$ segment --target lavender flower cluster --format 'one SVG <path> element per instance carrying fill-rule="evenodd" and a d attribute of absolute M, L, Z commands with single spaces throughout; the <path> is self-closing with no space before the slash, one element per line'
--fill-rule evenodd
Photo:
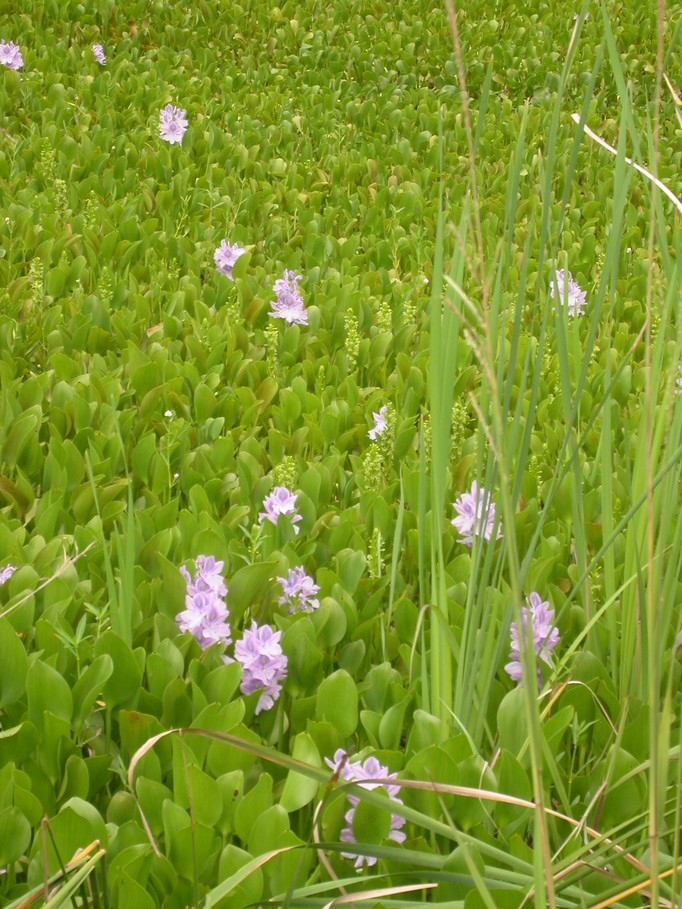
<path fill-rule="evenodd" d="M 454 503 L 454 507 L 458 514 L 451 522 L 461 534 L 459 542 L 471 547 L 476 536 L 482 537 L 488 542 L 493 536 L 495 525 L 496 509 L 491 496 L 483 486 L 479 488 L 477 482 L 473 481 L 470 493 L 465 493 Z M 500 539 L 502 535 L 501 525 L 498 527 L 496 539 Z"/>
<path fill-rule="evenodd" d="M 537 657 L 548 666 L 552 665 L 552 652 L 559 641 L 559 629 L 554 625 L 555 614 L 548 601 L 543 601 L 538 593 L 534 592 L 527 598 L 528 607 L 522 607 L 522 618 L 523 638 L 527 646 L 533 646 Z M 522 678 L 521 647 L 519 632 L 517 623 L 511 623 L 511 645 L 510 662 L 505 666 L 505 670 L 512 679 L 521 682 Z M 543 679 L 541 666 L 537 664 L 537 671 L 538 687 L 542 689 Z"/>
<path fill-rule="evenodd" d="M 569 316 L 572 317 L 582 315 L 586 304 L 586 292 L 581 289 L 578 283 L 574 281 L 571 273 L 563 269 L 555 271 L 555 282 L 551 284 L 550 292 L 553 297 L 557 295 L 561 304 L 567 306 Z"/>
<path fill-rule="evenodd" d="M 277 577 L 278 582 L 282 585 L 283 594 L 279 599 L 279 604 L 288 606 L 288 610 L 291 615 L 297 612 L 310 612 L 318 608 L 320 604 L 316 596 L 320 589 L 319 585 L 315 584 L 314 579 L 307 575 L 303 566 L 289 570 L 287 578 Z"/>
<path fill-rule="evenodd" d="M 171 144 L 181 144 L 184 135 L 188 127 L 188 121 L 186 118 L 186 111 L 169 103 L 160 113 L 160 137 Z"/>
<path fill-rule="evenodd" d="M 247 251 L 238 244 L 230 244 L 223 238 L 220 246 L 215 250 L 214 259 L 218 271 L 232 279 L 233 277 L 233 269 L 239 257 Z"/>
<path fill-rule="evenodd" d="M 6 67 L 15 71 L 20 69 L 24 66 L 24 61 L 19 46 L 11 41 L 7 43 L 3 39 L 0 43 L 0 63 Z"/>
<path fill-rule="evenodd" d="M 263 710 L 269 710 L 280 695 L 282 682 L 286 679 L 288 663 L 287 657 L 282 651 L 280 642 L 282 631 L 274 632 L 269 625 L 258 626 L 253 620 L 250 630 L 245 630 L 242 640 L 235 645 L 235 657 L 242 667 L 242 680 L 240 688 L 243 694 L 250 694 L 260 690 L 261 694 L 255 711 L 258 715 Z"/>
<path fill-rule="evenodd" d="M 286 486 L 277 486 L 270 495 L 265 498 L 263 505 L 265 510 L 259 514 L 259 523 L 263 523 L 266 520 L 277 526 L 280 516 L 284 516 L 289 517 L 297 535 L 301 529 L 296 525 L 302 521 L 302 517 L 296 509 L 297 495 L 293 494 Z"/>
<path fill-rule="evenodd" d="M 386 405 L 381 407 L 378 412 L 373 412 L 374 426 L 368 432 L 369 438 L 374 441 L 386 431 L 388 424 L 388 406 Z"/>
<path fill-rule="evenodd" d="M 325 758 L 327 765 L 345 781 L 357 783 L 364 788 L 370 790 L 384 788 L 392 801 L 400 805 L 404 804 L 399 797 L 400 787 L 386 782 L 376 782 L 376 780 L 397 779 L 397 773 L 392 773 L 374 757 L 370 757 L 363 763 L 349 761 L 345 752 L 340 749 L 335 752 L 333 759 Z M 357 843 L 353 828 L 355 810 L 360 801 L 359 796 L 349 795 L 348 799 L 352 807 L 344 814 L 345 826 L 340 833 L 340 839 L 347 843 Z M 401 844 L 406 840 L 406 834 L 401 830 L 406 822 L 402 816 L 391 813 L 389 840 Z M 355 859 L 355 868 L 360 871 L 364 865 L 372 866 L 377 863 L 377 858 L 373 856 L 357 855 L 353 853 L 341 853 L 346 858 Z"/>
<path fill-rule="evenodd" d="M 0 586 L 4 585 L 12 576 L 17 569 L 17 567 L 11 564 L 9 564 L 0 570 Z"/>
<path fill-rule="evenodd" d="M 177 615 L 176 620 L 182 632 L 190 632 L 204 650 L 217 642 L 227 646 L 231 643 L 231 630 L 227 621 L 229 614 L 224 599 L 228 592 L 222 575 L 224 561 L 216 561 L 213 556 L 199 555 L 196 560 L 196 574 L 193 579 L 185 565 L 179 569 L 187 584 L 185 610 Z"/>
<path fill-rule="evenodd" d="M 310 321 L 298 285 L 303 277 L 292 270 L 285 270 L 283 277 L 275 282 L 273 289 L 276 295 L 276 299 L 272 304 L 271 317 L 282 319 L 289 324 L 306 325 Z"/>

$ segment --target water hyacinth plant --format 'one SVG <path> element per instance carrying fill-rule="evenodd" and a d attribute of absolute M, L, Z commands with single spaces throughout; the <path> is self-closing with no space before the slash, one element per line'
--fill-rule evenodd
<path fill-rule="evenodd" d="M 219 247 L 215 250 L 214 259 L 218 271 L 232 279 L 233 273 L 233 268 L 240 256 L 244 254 L 246 250 L 238 244 L 230 244 L 223 238 Z"/>
<path fill-rule="evenodd" d="M 0 63 L 6 67 L 13 70 L 20 70 L 24 65 L 24 61 L 19 46 L 12 41 L 8 42 L 2 40 L 0 43 Z"/>
<path fill-rule="evenodd" d="M 25 0 L 3 4 L 0 113 L 0 909 L 34 905 L 160 909 L 352 904 L 400 909 L 428 905 L 449 909 L 672 909 L 679 905 L 682 876 L 682 575 L 681 232 L 679 61 L 681 0 L 644 4 L 387 3 L 291 4 L 63 3 Z"/>
<path fill-rule="evenodd" d="M 231 633 L 228 621 L 229 613 L 224 599 L 229 592 L 222 576 L 224 562 L 215 560 L 213 556 L 199 555 L 196 560 L 196 572 L 194 578 L 185 566 L 181 566 L 180 571 L 187 584 L 187 591 L 185 601 L 185 610 L 178 614 L 176 618 L 180 631 L 191 633 L 203 649 L 209 647 L 216 643 L 220 643 L 227 647 L 231 642 Z"/>
<path fill-rule="evenodd" d="M 281 319 L 290 324 L 307 325 L 309 321 L 309 316 L 297 283 L 302 280 L 302 276 L 291 270 L 285 270 L 283 277 L 275 281 L 273 289 L 276 295 L 275 301 L 271 304 L 272 308 L 271 317 Z"/>
<path fill-rule="evenodd" d="M 13 564 L 9 564 L 0 569 L 0 586 L 6 583 L 12 576 L 16 572 L 17 568 Z"/>
<path fill-rule="evenodd" d="M 242 639 L 235 644 L 234 658 L 242 665 L 242 676 L 240 690 L 246 695 L 259 692 L 260 696 L 255 710 L 256 714 L 271 709 L 280 696 L 282 683 L 287 677 L 288 658 L 283 654 L 280 642 L 282 631 L 275 632 L 269 625 L 258 626 L 254 620 L 250 628 L 244 631 Z"/>
<path fill-rule="evenodd" d="M 552 296 L 556 296 L 562 306 L 566 305 L 569 316 L 572 317 L 583 315 L 586 304 L 586 294 L 573 279 L 570 273 L 564 269 L 556 270 L 555 279 L 550 288 Z"/>
<path fill-rule="evenodd" d="M 386 431 L 388 424 L 387 420 L 388 410 L 388 406 L 384 405 L 378 412 L 373 412 L 374 425 L 368 432 L 369 438 L 374 441 Z"/>
<path fill-rule="evenodd" d="M 465 493 L 455 501 L 454 505 L 457 515 L 451 522 L 460 534 L 460 541 L 469 547 L 473 545 L 474 537 L 479 536 L 488 542 L 492 539 L 495 532 L 496 520 L 496 510 L 492 497 L 484 487 L 478 487 L 477 481 L 473 481 L 470 493 Z M 502 528 L 498 523 L 495 538 L 499 540 L 502 536 Z"/>
<path fill-rule="evenodd" d="M 325 758 L 325 763 L 342 779 L 348 782 L 357 782 L 362 788 L 370 791 L 379 788 L 383 789 L 388 795 L 391 802 L 402 807 L 403 803 L 399 797 L 400 787 L 386 781 L 397 778 L 397 773 L 393 774 L 374 757 L 370 757 L 363 761 L 351 761 L 343 750 L 339 748 L 332 759 Z M 356 810 L 360 802 L 359 796 L 348 794 L 348 800 L 352 806 L 344 815 L 345 825 L 340 834 L 341 842 L 351 844 L 357 843 L 353 825 Z M 392 813 L 390 819 L 390 828 L 387 839 L 399 844 L 404 843 L 407 837 L 402 829 L 407 821 L 401 815 Z M 370 855 L 359 854 L 352 852 L 341 852 L 345 858 L 355 859 L 355 868 L 359 871 L 366 865 L 370 867 L 377 864 L 377 857 Z"/>
<path fill-rule="evenodd" d="M 528 607 L 522 607 L 522 621 L 523 639 L 527 647 L 532 646 L 538 658 L 551 667 L 552 663 L 552 652 L 559 641 L 559 630 L 554 624 L 554 611 L 550 606 L 548 601 L 542 601 L 540 595 L 533 591 L 527 599 Z M 511 626 L 511 645 L 510 662 L 505 665 L 505 670 L 511 678 L 519 682 L 522 678 L 522 664 L 521 659 L 522 647 L 518 625 L 514 622 Z M 542 688 L 543 678 L 541 666 L 537 664 L 538 687 Z"/>
<path fill-rule="evenodd" d="M 289 570 L 287 577 L 278 577 L 277 581 L 282 585 L 282 594 L 278 601 L 280 605 L 288 607 L 290 613 L 301 612 L 309 612 L 319 608 L 319 600 L 316 596 L 320 589 L 319 585 L 315 584 L 314 579 L 307 575 L 303 566 Z"/>
<path fill-rule="evenodd" d="M 161 138 L 171 144 L 181 144 L 185 133 L 188 127 L 188 121 L 186 118 L 186 111 L 169 103 L 160 113 L 160 123 L 159 130 Z"/>
<path fill-rule="evenodd" d="M 290 520 L 296 534 L 301 531 L 297 524 L 302 521 L 302 517 L 296 509 L 297 495 L 293 493 L 285 486 L 277 486 L 270 495 L 266 496 L 263 503 L 264 512 L 259 513 L 258 519 L 261 524 L 266 520 L 277 526 L 280 517 L 285 516 Z"/>

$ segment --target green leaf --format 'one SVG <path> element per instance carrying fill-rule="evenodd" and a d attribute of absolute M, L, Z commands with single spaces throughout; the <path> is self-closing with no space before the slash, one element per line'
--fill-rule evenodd
<path fill-rule="evenodd" d="M 44 729 L 46 725 L 45 718 L 48 713 L 67 722 L 71 721 L 73 710 L 73 698 L 69 686 L 63 677 L 53 668 L 40 660 L 36 660 L 29 668 L 26 677 L 26 684 L 28 704 L 28 718 L 39 729 Z"/>
<path fill-rule="evenodd" d="M 272 777 L 266 773 L 262 773 L 256 784 L 242 799 L 235 812 L 234 819 L 235 831 L 243 842 L 248 842 L 251 829 L 257 818 L 273 804 L 272 795 Z"/>
<path fill-rule="evenodd" d="M 249 853 L 233 845 L 228 845 L 221 853 L 218 872 L 221 883 L 210 891 L 205 898 L 204 909 L 237 909 L 258 903 L 263 893 L 263 874 L 259 867 L 263 862 L 264 857 L 260 856 L 254 859 Z"/>
<path fill-rule="evenodd" d="M 108 654 L 102 654 L 93 661 L 81 675 L 73 688 L 73 700 L 74 704 L 73 721 L 75 729 L 79 730 L 88 717 L 97 697 L 102 691 L 104 683 L 112 676 L 114 666 L 113 661 Z"/>
<path fill-rule="evenodd" d="M 17 807 L 11 806 L 0 811 L 0 866 L 4 867 L 16 861 L 24 855 L 30 844 L 32 833 L 30 823 Z"/>
<path fill-rule="evenodd" d="M 388 837 L 391 829 L 391 822 L 390 799 L 386 793 L 387 810 L 379 809 L 375 806 L 361 800 L 354 811 L 352 827 L 356 842 L 363 844 L 379 844 Z M 384 790 L 376 790 L 381 792 Z"/>
<path fill-rule="evenodd" d="M 317 717 L 321 720 L 331 722 L 338 730 L 340 735 L 345 738 L 350 737 L 356 730 L 358 723 L 358 695 L 356 686 L 350 675 L 344 669 L 339 669 L 323 681 L 318 688 L 317 695 Z"/>
<path fill-rule="evenodd" d="M 308 804 L 315 798 L 319 788 L 319 782 L 295 771 L 289 771 L 280 798 L 280 805 L 288 812 L 296 811 Z M 321 768 L 323 765 L 317 748 L 312 738 L 307 733 L 301 733 L 294 738 L 292 756 L 298 760 Z"/>
<path fill-rule="evenodd" d="M 0 674 L 0 709 L 5 709 L 19 700 L 23 695 L 26 688 L 26 678 L 28 670 L 28 662 L 24 646 L 15 629 L 6 619 L 0 617 L 0 651 L 2 655 L 2 670 Z"/>
<path fill-rule="evenodd" d="M 108 707 L 127 705 L 134 703 L 141 687 L 143 672 L 132 650 L 119 635 L 110 630 L 100 636 L 95 643 L 94 651 L 96 658 L 105 655 L 110 656 L 113 666 L 113 672 L 104 684 L 102 689 L 102 693 Z"/>
<path fill-rule="evenodd" d="M 500 704 L 497 715 L 500 746 L 514 755 L 518 755 L 528 736 L 527 729 L 526 707 L 524 702 L 525 696 L 522 688 L 518 687 L 507 693 Z"/>

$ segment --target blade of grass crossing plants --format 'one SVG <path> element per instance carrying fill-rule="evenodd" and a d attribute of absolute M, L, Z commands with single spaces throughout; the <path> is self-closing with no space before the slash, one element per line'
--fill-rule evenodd
<path fill-rule="evenodd" d="M 290 846 L 274 850 L 257 857 L 243 866 L 228 878 L 210 890 L 204 899 L 204 909 L 211 909 L 217 903 L 225 897 L 243 881 L 256 871 L 278 856 L 301 847 L 295 846 Z"/>
<path fill-rule="evenodd" d="M 418 565 L 420 604 L 422 609 L 427 608 L 427 562 L 426 545 L 427 519 L 426 515 L 428 490 L 428 472 L 426 464 L 427 428 L 430 433 L 430 421 L 427 425 L 422 416 L 420 427 L 419 491 L 418 504 Z M 421 698 L 423 707 L 427 713 L 431 713 L 431 694 L 428 670 L 428 651 L 427 634 L 423 624 L 419 630 L 420 640 Z"/>
<path fill-rule="evenodd" d="M 544 796 L 542 773 L 543 732 L 540 724 L 537 700 L 533 692 L 535 681 L 535 655 L 532 648 L 524 648 L 522 663 L 525 682 L 524 687 L 524 700 L 529 723 L 532 784 L 537 807 L 535 816 L 536 830 L 535 842 L 541 846 L 534 851 L 537 858 L 535 869 L 535 904 L 538 909 L 543 909 L 547 901 L 552 909 L 556 906 L 552 874 L 552 865 L 548 833 L 543 812 Z M 541 182 L 542 213 L 538 268 L 538 273 L 542 274 L 543 254 L 549 239 L 551 214 L 553 206 L 553 185 L 555 170 L 556 144 L 564 91 L 576 49 L 576 41 L 569 45 L 553 109 L 547 143 L 545 148 L 546 160 L 544 178 Z M 522 628 L 521 604 L 522 582 L 525 572 L 521 570 L 515 541 L 511 532 L 505 538 L 512 594 L 516 610 L 516 620 Z M 513 528 L 514 512 L 510 491 L 502 482 L 501 497 L 502 512 L 508 528 Z M 548 294 L 544 309 L 542 334 L 549 314 L 550 299 Z M 523 565 L 530 565 L 530 553 L 526 553 Z M 536 531 L 535 542 L 540 537 Z M 499 443 L 504 444 L 501 437 Z"/>
<path fill-rule="evenodd" d="M 597 294 L 597 306 L 601 310 L 601 302 L 609 287 L 611 302 L 614 298 L 618 273 L 623 222 L 629 186 L 629 175 L 625 163 L 625 148 L 628 101 L 626 96 L 620 123 L 617 158 L 614 175 L 614 195 L 611 216 L 611 226 L 602 275 Z M 603 420 L 600 442 L 602 471 L 601 477 L 602 501 L 602 520 L 604 536 L 611 534 L 614 523 L 612 483 L 613 463 L 611 420 L 612 397 L 606 391 L 602 406 Z M 618 629 L 619 617 L 615 610 L 610 610 L 608 620 L 611 658 L 615 673 L 619 664 L 619 636 Z M 615 554 L 611 548 L 604 563 L 605 592 L 608 600 L 616 589 Z M 606 389 L 610 387 L 612 357 L 607 357 L 607 368 L 605 378 Z M 590 644 L 596 647 L 597 638 L 593 637 Z M 581 575 L 586 571 L 583 565 L 580 570 Z M 611 319 L 608 323 L 610 332 Z"/>
<path fill-rule="evenodd" d="M 129 477 L 127 512 L 125 523 L 125 529 L 115 533 L 115 540 L 119 569 L 119 575 L 118 620 L 120 629 L 119 633 L 128 646 L 132 646 L 132 631 L 134 583 L 135 543 L 135 521 L 132 484 Z"/>
<path fill-rule="evenodd" d="M 95 505 L 100 522 L 100 532 L 107 587 L 112 628 L 115 633 L 121 635 L 120 614 L 118 599 L 118 593 L 113 570 L 109 546 L 105 538 L 100 507 L 97 492 L 97 486 L 92 467 L 89 450 L 85 452 L 86 467 L 92 490 Z"/>
<path fill-rule="evenodd" d="M 120 444 L 126 478 L 128 482 L 127 497 L 127 513 L 125 521 L 125 530 L 116 534 L 116 543 L 119 566 L 119 583 L 120 587 L 119 606 L 119 624 L 122 631 L 121 635 L 129 647 L 132 645 L 132 630 L 134 583 L 135 551 L 135 522 L 133 486 L 125 453 L 125 446 L 119 425 L 117 421 L 117 432 Z"/>
<path fill-rule="evenodd" d="M 400 480 L 400 496 L 393 543 L 391 565 L 389 588 L 389 598 L 386 622 L 386 627 L 389 628 L 392 620 L 395 596 L 395 591 L 402 547 L 402 531 L 405 507 L 404 486 L 403 472 L 401 467 Z"/>
<path fill-rule="evenodd" d="M 429 400 L 431 439 L 431 462 L 430 466 L 431 490 L 431 511 L 430 558 L 431 582 L 430 601 L 448 614 L 443 573 L 442 532 L 449 446 L 452 396 L 452 382 L 454 378 L 454 350 L 447 358 L 447 342 L 451 333 L 452 313 L 442 300 L 444 251 L 443 176 L 443 138 L 441 117 L 439 127 L 441 178 L 439 194 L 439 208 L 433 286 L 430 303 L 430 351 Z M 432 632 L 430 638 L 430 701 L 436 716 L 447 726 L 452 699 L 452 672 L 450 658 L 437 633 Z M 445 384 L 450 377 L 450 385 Z"/>
<path fill-rule="evenodd" d="M 590 77 L 583 96 L 583 103 L 579 121 L 579 127 L 572 144 L 566 172 L 564 190 L 556 235 L 560 236 L 567 209 L 571 196 L 571 189 L 582 145 L 580 138 L 580 131 L 586 122 L 592 104 L 598 76 L 602 68 L 604 57 L 603 41 L 596 53 L 595 62 L 591 72 Z"/>
<path fill-rule="evenodd" d="M 610 281 L 615 288 L 620 243 L 620 235 L 617 229 L 610 233 L 605 259 L 605 264 L 592 310 L 592 320 L 589 334 L 582 357 L 583 366 L 579 377 L 575 395 L 571 398 L 573 402 L 557 463 L 557 467 L 546 495 L 543 507 L 523 562 L 521 577 L 525 576 L 545 522 L 550 514 L 554 501 L 565 476 L 573 468 L 573 461 L 565 456 L 574 439 L 570 428 L 575 422 L 584 386 L 587 380 L 587 373 L 600 323 L 600 318 L 607 287 Z M 540 337 L 540 346 L 534 378 L 534 393 L 539 384 L 542 349 L 548 317 L 553 307 L 552 298 L 546 299 Z M 626 183 L 618 181 L 616 185 L 616 199 L 613 210 L 616 223 L 621 223 L 627 188 Z M 626 364 L 621 361 L 615 377 L 588 421 L 588 427 L 592 426 L 604 405 L 610 398 L 612 388 Z M 576 133 L 573 146 L 574 150 L 581 144 L 581 133 Z M 580 440 L 575 448 L 580 449 L 589 432 L 587 427 Z M 562 331 L 560 325 L 556 331 Z"/>
<path fill-rule="evenodd" d="M 79 870 L 69 877 L 67 881 L 44 905 L 44 909 L 61 909 L 68 901 L 72 901 L 80 887 L 84 884 L 87 878 L 95 871 L 98 864 L 105 855 L 105 850 L 101 849 L 84 865 Z"/>
<path fill-rule="evenodd" d="M 75 892 L 96 869 L 97 865 L 105 854 L 105 849 L 100 849 L 88 858 L 88 853 L 99 846 L 99 840 L 95 842 L 75 856 L 63 869 L 34 889 L 27 895 L 22 896 L 10 904 L 6 909 L 26 909 L 45 896 L 44 906 L 53 908 L 62 906 L 68 899 L 75 905 Z M 47 895 L 59 882 L 60 886 L 51 897 Z M 70 877 L 67 873 L 67 869 L 71 870 L 75 865 L 77 868 Z M 83 905 L 87 907 L 87 900 L 83 896 Z"/>
<path fill-rule="evenodd" d="M 546 250 L 550 244 L 550 218 L 553 202 L 552 190 L 556 141 L 559 123 L 559 111 L 566 81 L 575 49 L 570 47 L 563 70 L 550 128 L 547 147 L 547 162 L 542 182 L 540 237 L 538 247 L 537 273 L 542 274 Z M 539 310 L 541 318 L 537 335 L 538 343 L 531 389 L 531 404 L 525 423 L 523 450 L 529 450 L 540 387 L 546 341 L 552 310 L 552 299 L 546 290 L 541 290 L 542 282 L 538 282 L 536 292 L 536 312 L 541 293 L 545 294 L 545 303 Z M 558 478 L 555 472 L 533 535 L 522 562 L 520 580 L 524 580 L 540 537 L 543 526 L 549 515 L 563 475 Z M 580 134 L 576 133 L 573 142 L 568 170 L 565 177 L 564 192 L 554 247 L 558 241 L 567 203 L 570 197 L 571 185 L 581 144 Z M 584 94 L 583 111 L 589 107 L 600 65 L 599 59 L 591 75 L 589 84 Z M 567 433 L 559 460 L 562 465 L 569 438 Z M 522 475 L 520 471 L 515 471 L 519 493 Z"/>

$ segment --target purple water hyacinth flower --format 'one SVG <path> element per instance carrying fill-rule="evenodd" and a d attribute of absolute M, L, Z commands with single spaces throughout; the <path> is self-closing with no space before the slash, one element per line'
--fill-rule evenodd
<path fill-rule="evenodd" d="M 551 286 L 551 295 L 554 296 L 558 293 L 558 299 L 562 304 L 567 303 L 569 316 L 573 317 L 582 315 L 586 304 L 586 292 L 581 289 L 577 282 L 573 280 L 571 273 L 563 269 L 555 271 L 555 282 Z"/>
<path fill-rule="evenodd" d="M 551 667 L 552 663 L 552 652 L 559 641 L 559 629 L 554 625 L 555 614 L 548 601 L 543 601 L 538 593 L 534 592 L 527 598 L 528 607 L 522 607 L 522 624 L 524 637 L 530 645 L 530 630 L 532 630 L 532 644 L 538 658 Z M 505 665 L 505 670 L 513 680 L 521 682 L 522 677 L 521 649 L 517 622 L 511 623 L 511 643 L 510 662 Z M 543 679 L 541 666 L 537 665 L 538 687 L 542 689 Z"/>
<path fill-rule="evenodd" d="M 320 590 L 319 585 L 315 584 L 314 579 L 307 575 L 303 567 L 298 567 L 290 570 L 287 577 L 278 577 L 277 581 L 282 585 L 283 594 L 278 601 L 280 605 L 287 605 L 289 613 L 293 615 L 296 611 L 305 612 L 310 612 L 320 607 L 319 601 L 315 596 Z"/>
<path fill-rule="evenodd" d="M 479 490 L 478 483 L 473 481 L 470 493 L 465 493 L 454 503 L 454 507 L 458 514 L 451 522 L 459 532 L 461 536 L 459 541 L 471 548 L 475 536 L 481 536 L 489 542 L 493 535 L 496 510 L 490 494 L 482 486 Z M 500 539 L 502 535 L 501 525 L 497 531 L 496 539 Z"/>
<path fill-rule="evenodd" d="M 373 412 L 374 426 L 368 433 L 370 440 L 376 440 L 387 428 L 388 405 L 381 407 L 379 412 Z"/>
<path fill-rule="evenodd" d="M 259 523 L 263 523 L 266 519 L 277 526 L 280 515 L 289 516 L 294 527 L 295 534 L 299 534 L 300 530 L 296 525 L 302 520 L 302 516 L 296 511 L 296 507 L 297 495 L 293 494 L 286 486 L 277 486 L 270 495 L 265 498 L 263 505 L 265 511 L 259 514 Z"/>
<path fill-rule="evenodd" d="M 180 144 L 188 127 L 188 122 L 186 118 L 186 111 L 169 103 L 160 113 L 160 137 L 172 144 Z"/>
<path fill-rule="evenodd" d="M 272 308 L 271 317 L 282 319 L 290 324 L 306 325 L 310 321 L 298 285 L 302 277 L 292 270 L 285 270 L 283 278 L 276 280 L 273 289 L 276 295 L 276 300 L 271 304 Z"/>
<path fill-rule="evenodd" d="M 242 639 L 235 646 L 235 659 L 242 665 L 242 678 L 240 689 L 246 695 L 259 691 L 261 695 L 256 708 L 256 714 L 271 709 L 281 692 L 281 684 L 287 677 L 288 660 L 282 651 L 280 643 L 282 631 L 275 632 L 268 624 L 259 627 L 253 620 L 251 628 L 245 631 Z"/>
<path fill-rule="evenodd" d="M 397 773 L 392 773 L 374 757 L 369 758 L 363 763 L 349 761 L 344 751 L 340 749 L 335 752 L 333 759 L 325 758 L 327 765 L 337 773 L 340 779 L 350 782 L 355 782 L 367 789 L 385 788 L 390 799 L 402 806 L 402 801 L 399 797 L 400 787 L 386 782 L 376 782 L 376 780 L 397 779 Z M 344 816 L 346 824 L 340 834 L 341 842 L 357 843 L 353 828 L 355 810 L 360 801 L 360 797 L 348 794 L 348 799 L 352 806 Z M 401 829 L 405 824 L 405 818 L 396 814 L 391 814 L 390 830 L 388 838 L 397 843 L 403 843 L 407 836 Z M 355 868 L 360 871 L 364 865 L 371 866 L 376 864 L 377 858 L 373 856 L 358 855 L 354 853 L 341 853 L 344 857 L 355 860 Z"/>
<path fill-rule="evenodd" d="M 100 65 L 106 65 L 107 61 L 104 50 L 103 45 L 99 44 L 93 44 L 92 48 L 95 58 Z"/>
<path fill-rule="evenodd" d="M 7 43 L 3 39 L 0 43 L 0 63 L 8 68 L 16 71 L 22 68 L 24 64 L 23 56 L 18 45 L 11 41 Z"/>
<path fill-rule="evenodd" d="M 240 256 L 244 254 L 246 250 L 238 244 L 229 244 L 224 238 L 219 246 L 215 251 L 214 256 L 214 260 L 219 272 L 226 275 L 231 279 L 233 278 L 233 268 Z"/>
<path fill-rule="evenodd" d="M 17 567 L 11 564 L 9 564 L 0 570 L 0 586 L 4 585 L 12 576 L 17 570 Z"/>
<path fill-rule="evenodd" d="M 224 562 L 218 561 L 212 556 L 199 555 L 196 560 L 196 571 L 194 579 L 185 566 L 180 567 L 180 571 L 187 584 L 187 590 L 185 602 L 186 609 L 175 617 L 182 632 L 190 632 L 195 638 L 202 648 L 206 649 L 215 643 L 222 643 L 225 647 L 231 643 L 231 630 L 228 622 L 229 614 L 224 598 L 228 592 L 222 573 Z"/>

